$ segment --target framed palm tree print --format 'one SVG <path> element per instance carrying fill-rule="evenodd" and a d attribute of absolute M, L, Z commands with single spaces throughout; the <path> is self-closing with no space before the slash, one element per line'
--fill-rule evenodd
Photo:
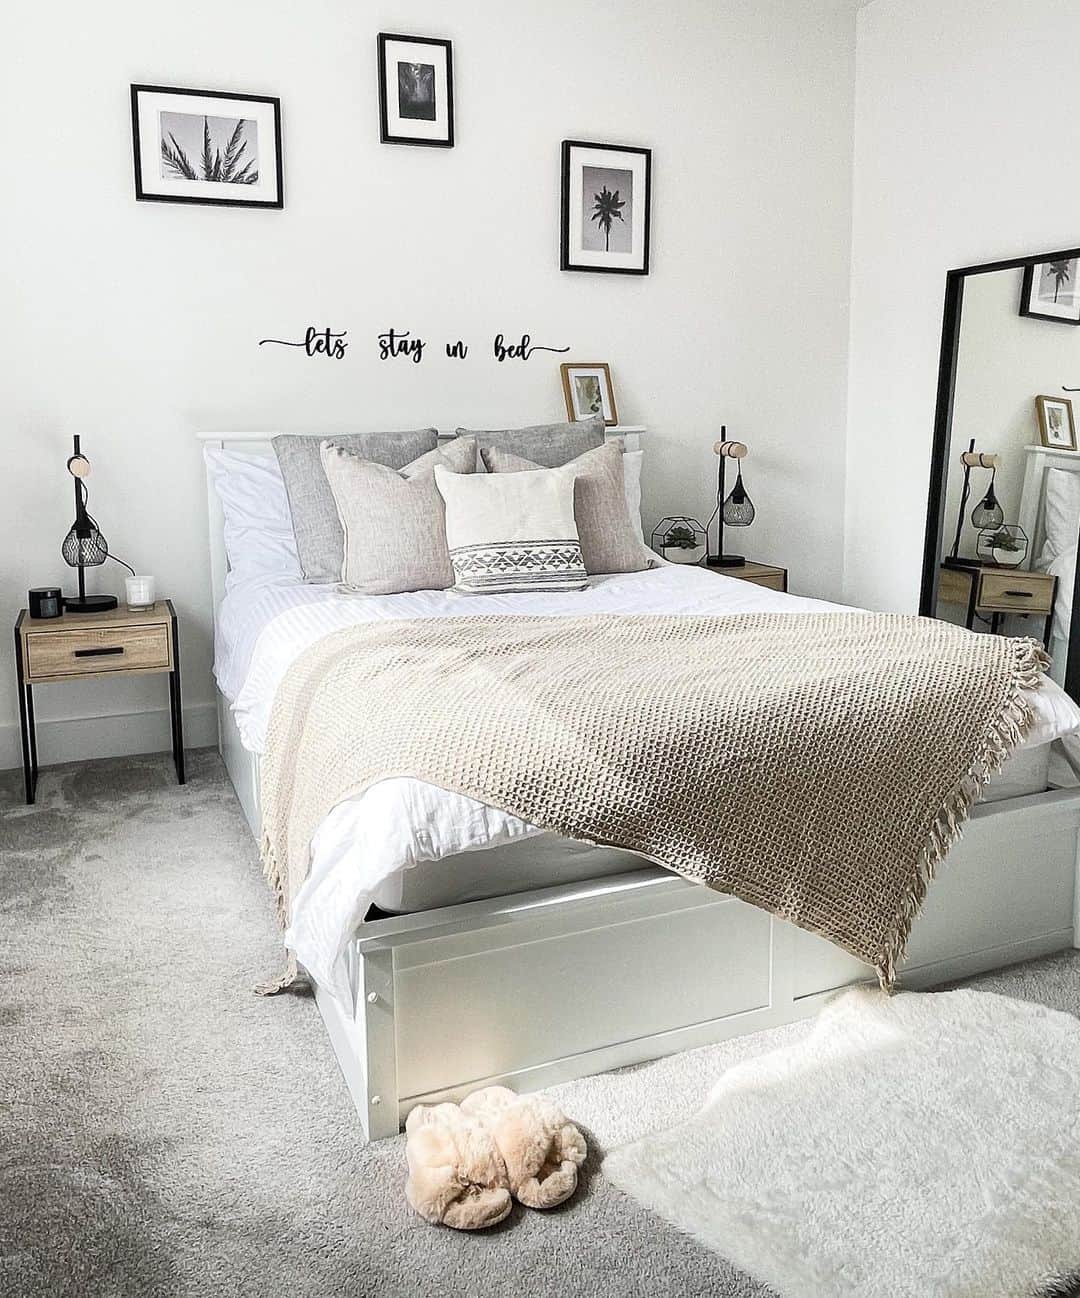
<path fill-rule="evenodd" d="M 381 142 L 453 148 L 454 142 L 454 122 L 452 44 L 450 40 L 381 33 L 377 37 Z"/>
<path fill-rule="evenodd" d="M 1024 268 L 1019 315 L 1028 317 L 1080 325 L 1080 284 L 1078 278 L 1080 259 L 1060 259 L 1028 266 Z"/>
<path fill-rule="evenodd" d="M 132 84 L 131 99 L 136 200 L 269 208 L 283 207 L 280 101 L 276 98 L 243 94 Z"/>
<path fill-rule="evenodd" d="M 649 266 L 651 159 L 650 149 L 568 140 L 562 143 L 561 229 L 561 269 L 626 274 L 648 274 Z"/>

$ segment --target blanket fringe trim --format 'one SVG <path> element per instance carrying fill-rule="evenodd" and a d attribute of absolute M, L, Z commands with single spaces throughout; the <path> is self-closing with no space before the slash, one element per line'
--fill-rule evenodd
<path fill-rule="evenodd" d="M 1034 708 L 1024 693 L 1038 688 L 1050 664 L 1050 658 L 1041 644 L 1027 637 L 1012 640 L 1015 659 L 1010 694 L 970 766 L 967 774 L 949 796 L 932 823 L 913 878 L 901 901 L 897 923 L 886 937 L 877 966 L 878 979 L 883 989 L 891 992 L 895 984 L 897 967 L 903 959 L 913 923 L 921 909 L 938 867 L 962 835 L 963 827 L 988 780 L 999 772 L 1010 755 L 1026 738 L 1034 722 Z"/>
<path fill-rule="evenodd" d="M 260 840 L 260 853 L 264 875 L 274 893 L 278 924 L 283 931 L 287 926 L 284 886 L 279 864 L 271 844 L 269 835 L 264 831 Z M 255 994 L 268 997 L 280 994 L 306 982 L 305 977 L 300 972 L 294 951 L 286 949 L 286 968 L 281 975 L 257 983 L 253 988 Z"/>

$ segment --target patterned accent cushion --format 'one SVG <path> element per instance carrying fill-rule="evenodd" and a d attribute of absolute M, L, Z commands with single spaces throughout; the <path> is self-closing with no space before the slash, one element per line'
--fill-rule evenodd
<path fill-rule="evenodd" d="M 343 535 L 335 504 L 320 458 L 320 448 L 327 435 L 302 435 L 284 434 L 270 439 L 285 483 L 299 559 L 305 580 L 309 582 L 340 581 L 343 550 Z M 378 432 L 333 436 L 334 443 L 367 459 L 398 470 L 438 445 L 435 428 L 410 432 Z"/>
<path fill-rule="evenodd" d="M 567 466 L 577 470 L 574 511 L 585 568 L 590 575 L 641 571 L 651 566 L 651 561 L 635 532 L 627 501 L 623 461 L 623 444 L 618 438 L 576 457 Z M 498 474 L 539 471 L 542 466 L 494 447 L 482 449 L 481 455 L 488 472 Z"/>
<path fill-rule="evenodd" d="M 434 483 L 434 466 L 441 465 L 452 473 L 473 474 L 477 459 L 475 439 L 459 438 L 425 454 L 399 470 L 364 459 L 331 441 L 322 442 L 321 461 L 335 502 L 343 532 L 342 586 L 351 593 L 371 595 L 446 589 L 455 583 L 447 547 L 443 500 Z"/>
<path fill-rule="evenodd" d="M 481 450 L 492 447 L 527 458 L 537 465 L 544 467 L 558 467 L 579 456 L 586 451 L 603 445 L 605 438 L 605 426 L 601 415 L 586 420 L 572 423 L 555 423 L 508 430 L 490 430 L 478 431 L 459 428 L 457 434 L 475 436 Z"/>
<path fill-rule="evenodd" d="M 587 586 L 587 577 L 574 517 L 574 485 L 576 470 L 570 466 L 524 473 L 457 475 L 438 464 L 434 471 L 435 483 L 445 503 L 446 536 L 457 592 L 472 594 L 576 590 Z"/>

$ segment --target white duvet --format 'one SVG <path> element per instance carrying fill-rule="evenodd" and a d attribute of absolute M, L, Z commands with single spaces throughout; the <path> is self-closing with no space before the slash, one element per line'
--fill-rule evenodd
<path fill-rule="evenodd" d="M 839 605 L 783 594 L 700 568 L 666 564 L 644 572 L 593 578 L 585 592 L 460 597 L 450 592 L 419 592 L 401 595 L 358 597 L 339 594 L 334 587 L 308 585 L 291 578 L 262 578 L 233 586 L 221 605 L 216 631 L 215 675 L 233 710 L 245 748 L 261 753 L 276 687 L 295 658 L 318 639 L 340 628 L 372 620 L 470 616 L 483 614 L 560 615 L 611 613 L 720 615 L 768 611 L 812 612 L 841 609 Z M 341 958 L 378 885 L 396 870 L 544 832 L 506 813 L 417 780 L 394 777 L 337 806 L 325 819 L 313 839 L 311 872 L 294 903 L 292 922 L 284 940 L 313 978 L 345 1000 L 349 996 Z M 1027 746 L 1043 744 L 1080 728 L 1080 710 L 1051 680 L 1032 695 L 1037 718 Z"/>

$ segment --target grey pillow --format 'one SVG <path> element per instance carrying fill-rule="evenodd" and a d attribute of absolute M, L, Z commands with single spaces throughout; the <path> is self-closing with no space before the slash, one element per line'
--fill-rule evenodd
<path fill-rule="evenodd" d="M 651 567 L 650 560 L 636 534 L 626 497 L 621 442 L 616 440 L 589 451 L 569 462 L 565 467 L 575 469 L 574 512 L 585 568 L 589 575 L 641 571 Z M 543 467 L 527 459 L 490 447 L 482 450 L 481 456 L 489 473 L 497 474 L 535 471 Z"/>
<path fill-rule="evenodd" d="M 305 580 L 312 582 L 338 581 L 342 575 L 343 535 L 336 507 L 320 458 L 321 442 L 328 440 L 371 461 L 398 470 L 437 446 L 437 433 L 434 428 L 419 431 L 362 433 L 336 436 L 283 434 L 271 439 L 286 488 L 300 564 Z"/>
<path fill-rule="evenodd" d="M 605 427 L 602 416 L 595 416 L 590 419 L 572 423 L 556 423 L 509 430 L 494 430 L 478 431 L 459 428 L 457 434 L 475 436 L 481 451 L 493 447 L 509 453 L 527 458 L 540 467 L 558 467 L 589 450 L 603 445 L 605 440 Z"/>
<path fill-rule="evenodd" d="M 340 516 L 344 539 L 343 583 L 351 592 L 369 595 L 391 594 L 420 590 L 442 590 L 455 582 L 446 539 L 445 506 L 434 480 L 434 467 L 439 464 L 454 474 L 474 474 L 477 460 L 475 439 L 459 438 L 423 455 L 399 471 L 364 459 L 327 440 L 321 447 L 321 461 Z"/>

